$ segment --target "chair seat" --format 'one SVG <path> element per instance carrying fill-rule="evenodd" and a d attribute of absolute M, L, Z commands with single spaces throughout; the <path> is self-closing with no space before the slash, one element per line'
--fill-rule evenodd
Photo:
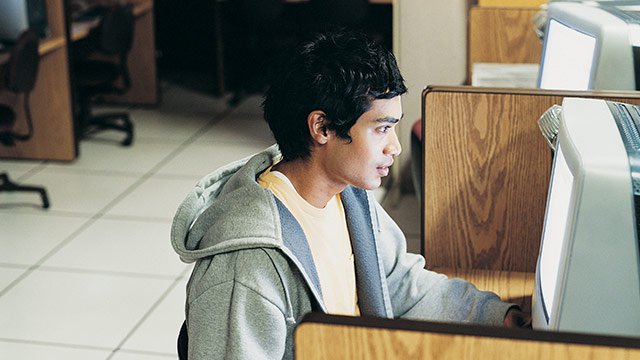
<path fill-rule="evenodd" d="M 106 61 L 92 60 L 86 60 L 74 64 L 74 73 L 77 79 L 78 85 L 82 87 L 91 87 L 106 83 L 111 83 L 117 79 L 120 75 L 120 72 L 118 66 L 112 63 Z"/>

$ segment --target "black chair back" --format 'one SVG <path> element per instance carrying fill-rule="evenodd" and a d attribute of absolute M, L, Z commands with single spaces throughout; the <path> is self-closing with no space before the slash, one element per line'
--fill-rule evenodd
<path fill-rule="evenodd" d="M 33 30 L 28 30 L 22 33 L 11 50 L 9 59 L 6 65 L 3 78 L 5 87 L 9 90 L 15 93 L 24 93 L 23 105 L 28 129 L 26 133 L 18 133 L 13 130 L 16 118 L 15 112 L 11 107 L 4 105 L 0 105 L 0 143 L 5 146 L 15 146 L 15 141 L 25 141 L 31 139 L 33 132 L 33 125 L 29 102 L 29 95 L 35 86 L 40 58 L 38 50 L 39 46 L 39 38 Z"/>
<path fill-rule="evenodd" d="M 16 120 L 16 114 L 12 106 L 0 105 L 0 144 L 4 146 L 15 146 L 15 141 L 27 141 L 33 136 L 33 127 L 29 103 L 29 95 L 35 86 L 39 62 L 39 37 L 33 30 L 28 30 L 22 33 L 11 50 L 9 59 L 2 78 L 4 87 L 15 93 L 24 93 L 24 108 L 28 131 L 24 133 L 15 132 L 13 128 Z M 21 185 L 11 181 L 8 173 L 2 172 L 0 176 L 0 192 L 35 192 L 40 194 L 43 208 L 49 208 L 50 204 L 45 187 Z"/>
<path fill-rule="evenodd" d="M 39 39 L 36 33 L 32 30 L 26 30 L 19 38 L 11 51 L 9 60 L 6 66 L 5 79 L 4 83 L 6 88 L 13 92 L 20 93 L 26 93 L 32 91 L 35 85 L 40 57 L 38 52 L 39 44 Z"/>
<path fill-rule="evenodd" d="M 99 51 L 108 55 L 119 55 L 126 54 L 131 50 L 133 39 L 134 18 L 131 5 L 125 6 L 115 6 L 107 11 L 102 19 L 99 29 Z"/>

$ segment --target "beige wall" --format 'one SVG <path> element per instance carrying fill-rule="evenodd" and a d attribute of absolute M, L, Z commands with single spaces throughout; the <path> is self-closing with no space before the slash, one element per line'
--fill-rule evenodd
<path fill-rule="evenodd" d="M 398 193 L 401 183 L 406 183 L 407 168 L 410 164 L 410 132 L 412 124 L 421 117 L 421 92 L 426 85 L 459 85 L 465 82 L 466 60 L 466 32 L 467 0 L 394 0 L 394 51 L 399 61 L 399 65 L 409 90 L 403 97 L 404 120 L 400 124 L 399 137 L 404 150 L 400 158 L 400 165 L 394 168 L 394 180 L 404 178 L 402 181 L 393 181 L 391 193 Z"/>

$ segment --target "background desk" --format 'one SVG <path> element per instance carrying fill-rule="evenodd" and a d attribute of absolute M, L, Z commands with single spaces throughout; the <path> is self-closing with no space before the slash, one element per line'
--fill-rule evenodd
<path fill-rule="evenodd" d="M 31 94 L 31 107 L 34 130 L 33 137 L 27 142 L 17 142 L 15 147 L 8 147 L 0 146 L 0 158 L 20 158 L 50 160 L 71 160 L 75 158 L 76 152 L 73 130 L 72 107 L 70 91 L 67 42 L 65 32 L 64 0 L 46 0 L 48 22 L 51 33 L 50 37 L 42 41 L 39 48 L 41 57 L 36 84 L 34 90 Z M 26 130 L 26 120 L 20 103 L 18 107 L 16 126 L 17 130 L 22 132 Z M 9 103 L 13 102 L 14 97 L 6 92 L 0 92 L 0 101 Z M 0 64 L 5 64 L 9 56 L 3 55 L 0 59 Z"/>
<path fill-rule="evenodd" d="M 159 93 L 157 81 L 157 74 L 155 54 L 155 41 L 153 11 L 154 4 L 153 0 L 128 0 L 134 5 L 133 12 L 135 17 L 134 32 L 134 37 L 132 47 L 128 57 L 128 63 L 131 79 L 131 87 L 128 92 L 122 95 L 105 97 L 106 101 L 116 103 L 122 103 L 148 105 L 152 105 L 157 104 L 159 97 Z M 98 25 L 98 20 L 87 22 L 73 23 L 71 29 L 71 36 L 72 41 L 77 41 L 87 36 L 91 28 Z"/>
<path fill-rule="evenodd" d="M 0 158 L 15 158 L 70 161 L 77 157 L 77 149 L 73 121 L 73 108 L 71 94 L 64 0 L 47 0 L 46 5 L 51 36 L 41 42 L 40 49 L 41 59 L 35 88 L 31 95 L 31 106 L 33 118 L 34 134 L 29 141 L 16 143 L 16 147 L 0 147 Z M 134 40 L 129 59 L 132 87 L 128 93 L 119 97 L 108 97 L 108 101 L 141 104 L 155 104 L 158 100 L 158 92 L 155 57 L 155 45 L 153 21 L 153 0 L 130 0 L 134 5 L 136 19 Z M 18 131 L 26 131 L 26 120 L 19 104 L 16 126 Z M 76 40 L 87 34 L 86 28 L 70 33 L 71 40 Z M 9 103 L 13 102 L 14 96 L 0 91 L 0 101 Z M 0 56 L 0 65 L 5 64 L 9 56 L 4 54 Z"/>

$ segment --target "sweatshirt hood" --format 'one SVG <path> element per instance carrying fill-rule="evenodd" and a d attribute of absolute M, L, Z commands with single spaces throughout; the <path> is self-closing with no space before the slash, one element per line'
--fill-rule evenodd
<path fill-rule="evenodd" d="M 280 223 L 277 219 L 277 209 L 275 201 L 269 191 L 258 184 L 255 177 L 281 158 L 277 145 L 273 145 L 261 153 L 236 161 L 218 169 L 201 179 L 182 202 L 174 217 L 171 232 L 171 244 L 184 262 L 192 262 L 204 257 L 219 253 L 254 247 L 273 247 L 277 248 L 282 246 Z"/>

